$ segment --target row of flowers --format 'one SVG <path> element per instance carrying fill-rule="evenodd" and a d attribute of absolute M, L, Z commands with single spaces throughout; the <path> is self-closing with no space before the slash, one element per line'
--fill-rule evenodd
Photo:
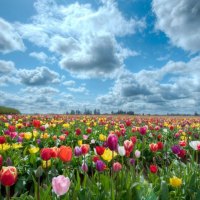
<path fill-rule="evenodd" d="M 35 177 L 40 190 L 44 190 L 45 185 L 49 185 L 49 180 L 53 181 L 50 185 L 56 195 L 60 196 L 65 194 L 70 189 L 75 190 L 78 178 L 84 177 L 83 182 L 80 187 L 80 194 L 83 190 L 83 185 L 85 179 L 92 181 L 95 180 L 97 187 L 102 188 L 103 181 L 101 179 L 105 174 L 110 181 L 110 185 L 111 191 L 108 195 L 108 199 L 114 196 L 115 192 L 119 191 L 117 180 L 119 178 L 126 177 L 125 172 L 139 181 L 138 177 L 142 177 L 147 181 L 162 190 L 163 189 L 158 182 L 166 181 L 168 186 L 173 186 L 169 188 L 171 197 L 174 195 L 179 198 L 187 193 L 187 189 L 183 190 L 175 189 L 181 187 L 186 188 L 186 183 L 191 181 L 186 177 L 182 177 L 180 172 L 175 167 L 175 160 L 180 166 L 185 165 L 184 172 L 195 174 L 199 166 L 199 159 L 200 143 L 199 139 L 200 127 L 200 122 L 199 118 L 145 118 L 99 117 L 54 115 L 28 116 L 0 116 L 0 167 L 2 167 L 0 174 L 0 181 L 2 186 L 15 188 L 14 184 L 22 180 L 27 176 L 27 180 Z M 10 197 L 10 190 L 1 187 L 2 194 Z M 195 178 L 196 189 L 199 188 L 200 179 Z M 24 184 L 25 187 L 20 190 L 25 193 L 24 188 L 30 190 L 32 186 Z M 96 179 L 96 173 L 100 174 L 98 179 Z M 157 193 L 158 197 L 160 192 L 152 190 Z M 75 178 L 77 171 L 79 175 Z M 198 195 L 195 190 L 194 195 Z"/>

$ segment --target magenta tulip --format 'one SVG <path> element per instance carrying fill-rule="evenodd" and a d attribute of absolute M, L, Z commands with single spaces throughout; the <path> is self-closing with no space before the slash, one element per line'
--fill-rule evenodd
<path fill-rule="evenodd" d="M 113 151 L 117 150 L 118 144 L 118 137 L 116 135 L 112 134 L 111 133 L 108 137 L 107 142 L 107 144 L 110 150 Z"/>

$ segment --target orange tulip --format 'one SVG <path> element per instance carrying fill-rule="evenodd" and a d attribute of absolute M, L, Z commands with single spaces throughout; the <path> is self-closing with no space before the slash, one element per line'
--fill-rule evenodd
<path fill-rule="evenodd" d="M 60 150 L 58 154 L 58 156 L 63 162 L 67 162 L 71 161 L 72 157 L 72 148 L 68 146 L 62 146 L 61 145 Z"/>

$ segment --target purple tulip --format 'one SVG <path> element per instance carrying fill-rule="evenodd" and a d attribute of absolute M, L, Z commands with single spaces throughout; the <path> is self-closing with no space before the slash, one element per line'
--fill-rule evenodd
<path fill-rule="evenodd" d="M 8 166 L 12 166 L 12 161 L 10 157 L 9 156 L 6 160 L 7 167 Z"/>
<path fill-rule="evenodd" d="M 172 152 L 175 154 L 179 154 L 181 150 L 179 145 L 175 145 L 171 147 Z"/>
<path fill-rule="evenodd" d="M 116 135 L 112 134 L 111 133 L 108 137 L 107 142 L 107 144 L 110 150 L 113 151 L 117 150 L 118 144 L 118 137 Z"/>
<path fill-rule="evenodd" d="M 36 140 L 38 145 L 39 143 L 40 145 L 41 140 L 39 139 Z"/>
<path fill-rule="evenodd" d="M 85 172 L 89 171 L 88 170 L 88 167 L 86 163 L 83 163 L 81 167 L 81 169 Z"/>
<path fill-rule="evenodd" d="M 96 169 L 100 172 L 104 171 L 105 167 L 106 167 L 105 163 L 101 160 L 97 160 L 96 163 Z"/>
<path fill-rule="evenodd" d="M 10 135 L 10 131 L 9 130 L 5 130 L 4 133 L 6 135 Z"/>
<path fill-rule="evenodd" d="M 76 146 L 74 150 L 75 157 L 76 155 L 77 157 L 81 155 L 82 155 L 82 151 L 80 147 Z"/>
<path fill-rule="evenodd" d="M 23 142 L 23 138 L 19 136 L 18 137 L 17 142 L 22 143 Z"/>
<path fill-rule="evenodd" d="M 135 160 L 132 158 L 131 157 L 129 161 L 130 165 L 134 166 L 135 164 Z"/>

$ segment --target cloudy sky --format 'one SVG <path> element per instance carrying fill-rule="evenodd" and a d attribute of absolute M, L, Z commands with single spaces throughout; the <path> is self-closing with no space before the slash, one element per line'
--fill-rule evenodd
<path fill-rule="evenodd" d="M 22 113 L 63 113 L 72 109 L 92 109 L 97 108 L 104 112 L 116 111 L 119 109 L 132 110 L 138 113 L 157 113 L 161 114 L 172 113 L 189 113 L 200 112 L 200 0 L 151 0 L 53 0 L 0 0 L 0 105 L 18 108 Z"/>

